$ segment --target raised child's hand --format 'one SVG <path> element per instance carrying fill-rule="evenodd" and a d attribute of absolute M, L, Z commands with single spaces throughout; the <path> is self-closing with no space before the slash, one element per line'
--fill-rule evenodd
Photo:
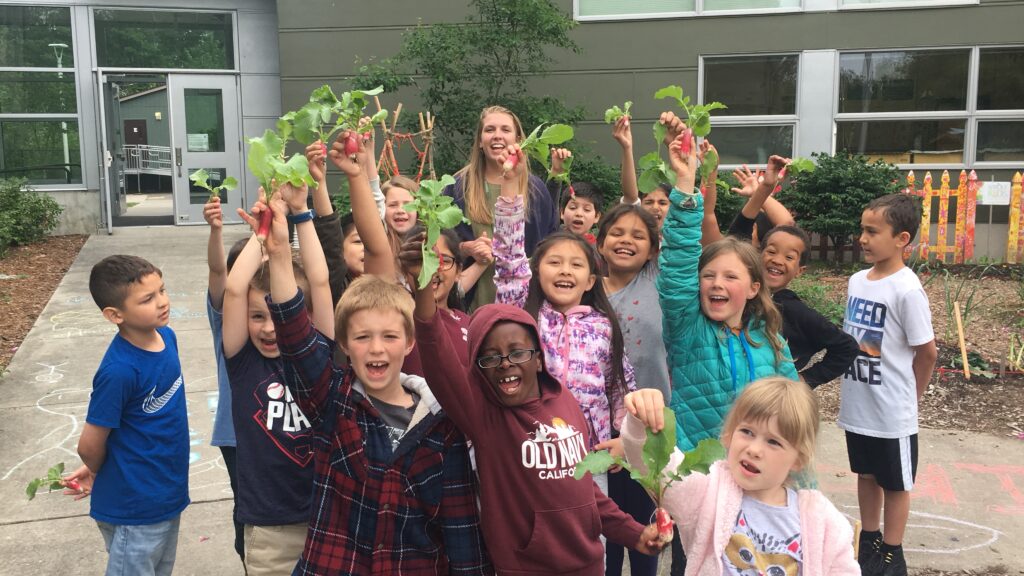
<path fill-rule="evenodd" d="M 731 191 L 745 197 L 751 197 L 761 183 L 762 176 L 760 172 L 752 172 L 747 165 L 743 165 L 742 168 L 736 168 L 732 173 L 740 185 L 740 187 L 732 187 Z"/>
<path fill-rule="evenodd" d="M 528 159 L 521 149 L 518 144 L 512 144 L 506 147 L 505 152 L 500 158 L 503 165 L 507 165 L 508 158 L 515 156 L 519 160 L 508 170 L 503 172 L 503 177 L 506 182 L 517 181 L 524 173 L 528 168 Z"/>
<path fill-rule="evenodd" d="M 279 195 L 284 202 L 289 213 L 295 214 L 307 211 L 308 186 L 304 184 L 300 187 L 295 187 L 286 182 L 279 187 L 275 196 Z"/>
<path fill-rule="evenodd" d="M 775 186 L 779 183 L 779 177 L 783 170 L 791 161 L 791 159 L 782 157 L 777 155 L 772 155 L 768 160 L 767 167 L 764 174 L 764 183 L 774 190 Z"/>
<path fill-rule="evenodd" d="M 645 527 L 635 548 L 638 552 L 653 556 L 658 554 L 667 544 L 659 539 L 657 525 L 652 523 Z"/>
<path fill-rule="evenodd" d="M 488 236 L 486 231 L 482 231 L 479 238 L 473 242 L 473 247 L 471 251 L 472 258 L 478 263 L 482 265 L 489 265 L 493 262 L 492 239 Z"/>
<path fill-rule="evenodd" d="M 341 133 L 331 147 L 328 154 L 333 163 L 350 177 L 358 176 L 363 173 L 362 166 L 365 158 L 366 150 L 361 136 L 355 131 L 348 130 Z"/>
<path fill-rule="evenodd" d="M 655 389 L 645 388 L 627 394 L 624 398 L 624 405 L 627 411 L 655 433 L 664 428 L 664 411 L 665 405 L 662 391 Z"/>
<path fill-rule="evenodd" d="M 419 233 L 405 240 L 401 245 L 399 251 L 399 261 L 403 271 L 414 278 L 418 278 L 422 265 L 422 246 L 425 239 L 425 233 Z M 412 282 L 411 286 L 418 286 L 418 283 Z"/>
<path fill-rule="evenodd" d="M 95 478 L 95 474 L 86 466 L 82 465 L 72 473 L 62 479 L 61 483 L 65 488 L 63 495 L 73 496 L 76 501 L 80 500 L 87 497 L 91 494 Z"/>
<path fill-rule="evenodd" d="M 322 181 L 325 177 L 326 147 L 320 140 L 318 140 L 306 147 L 305 152 L 309 168 L 310 175 L 318 182 Z"/>
<path fill-rule="evenodd" d="M 561 174 L 564 170 L 564 164 L 567 159 L 572 157 L 572 152 L 565 148 L 552 148 L 550 152 L 551 160 L 551 174 L 556 175 Z"/>
<path fill-rule="evenodd" d="M 205 204 L 203 210 L 203 216 L 208 225 L 215 229 L 221 229 L 223 225 L 223 216 L 220 198 L 219 196 L 215 196 Z"/>
<path fill-rule="evenodd" d="M 685 123 L 671 111 L 667 111 L 662 113 L 659 118 L 659 122 L 667 127 L 667 132 L 665 136 L 664 143 L 669 146 L 674 140 L 676 140 L 685 128 Z"/>
<path fill-rule="evenodd" d="M 682 151 L 683 145 L 684 134 L 680 134 L 669 146 L 669 156 L 671 167 L 676 172 L 676 188 L 683 192 L 687 192 L 693 189 L 696 175 L 696 147 L 693 142 L 692 135 L 690 138 L 689 154 L 684 156 Z"/>
<path fill-rule="evenodd" d="M 613 127 L 613 137 L 620 145 L 624 149 L 632 149 L 633 145 L 633 141 L 630 124 L 630 116 L 624 115 L 617 120 Z"/>

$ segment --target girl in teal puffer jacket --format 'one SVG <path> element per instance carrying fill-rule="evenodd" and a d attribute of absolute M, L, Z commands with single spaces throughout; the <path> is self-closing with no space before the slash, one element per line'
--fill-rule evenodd
<path fill-rule="evenodd" d="M 736 397 L 747 384 L 764 376 L 777 375 L 798 379 L 787 345 L 781 336 L 781 317 L 763 280 L 759 255 L 749 243 L 727 238 L 711 244 L 701 250 L 701 224 L 703 216 L 703 197 L 695 191 L 696 145 L 691 141 L 686 154 L 682 153 L 684 135 L 679 135 L 669 146 L 671 164 L 677 175 L 676 184 L 670 195 L 670 209 L 664 225 L 659 277 L 657 283 L 664 320 L 664 336 L 672 382 L 670 405 L 677 418 L 677 445 L 684 451 L 693 449 L 702 438 L 718 438 L 724 418 Z"/>

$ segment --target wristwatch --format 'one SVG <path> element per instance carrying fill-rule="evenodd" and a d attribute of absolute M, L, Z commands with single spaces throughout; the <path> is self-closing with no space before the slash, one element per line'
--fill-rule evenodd
<path fill-rule="evenodd" d="M 292 224 L 297 224 L 313 220 L 315 218 L 316 214 L 314 210 L 311 209 L 297 214 L 288 214 L 286 217 L 287 221 Z"/>

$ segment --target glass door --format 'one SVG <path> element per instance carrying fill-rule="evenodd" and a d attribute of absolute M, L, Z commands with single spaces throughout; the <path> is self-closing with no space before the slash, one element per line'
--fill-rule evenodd
<path fill-rule="evenodd" d="M 168 78 L 171 118 L 171 140 L 173 168 L 175 224 L 205 224 L 202 213 L 203 206 L 210 196 L 207 191 L 194 185 L 189 179 L 190 174 L 200 169 L 207 170 L 210 186 L 217 186 L 229 175 L 242 182 L 240 114 L 237 93 L 237 77 L 232 75 L 170 74 Z M 221 195 L 225 223 L 239 221 L 235 208 L 242 207 L 244 191 L 240 187 Z"/>

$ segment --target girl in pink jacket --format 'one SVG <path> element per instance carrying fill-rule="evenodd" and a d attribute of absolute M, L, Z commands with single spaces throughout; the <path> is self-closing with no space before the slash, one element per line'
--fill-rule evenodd
<path fill-rule="evenodd" d="M 805 384 L 779 377 L 768 377 L 750 384 L 737 398 L 724 423 L 721 439 L 727 450 L 727 459 L 713 464 L 708 474 L 693 473 L 667 487 L 661 504 L 676 522 L 687 558 L 686 575 L 716 576 L 721 575 L 860 575 L 860 570 L 853 554 L 853 531 L 849 522 L 822 493 L 816 490 L 795 490 L 789 487 L 790 474 L 811 466 L 819 423 L 816 397 Z M 664 427 L 664 400 L 655 390 L 643 390 L 627 395 L 624 404 L 629 415 L 624 420 L 622 435 L 627 460 L 632 467 L 643 468 L 642 448 L 646 438 L 645 425 L 656 431 Z M 673 471 L 683 459 L 678 448 L 665 471 Z"/>

